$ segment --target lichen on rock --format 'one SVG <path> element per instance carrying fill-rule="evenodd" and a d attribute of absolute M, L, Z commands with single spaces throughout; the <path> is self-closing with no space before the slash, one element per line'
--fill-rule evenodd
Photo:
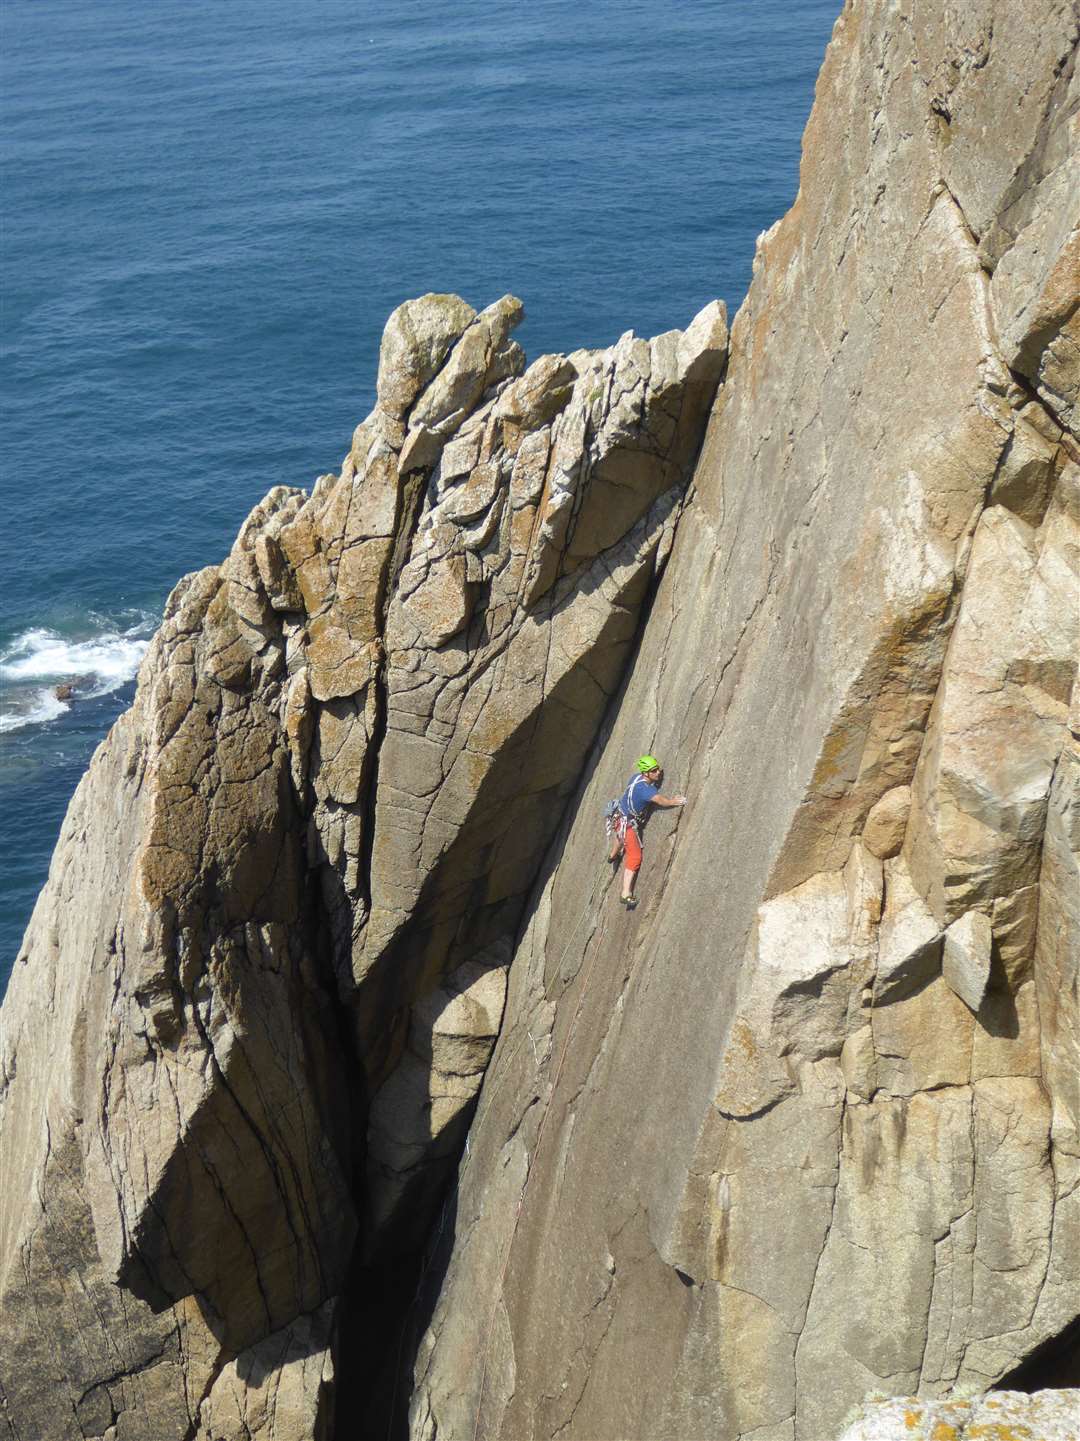
<path fill-rule="evenodd" d="M 387 321 L 373 408 L 338 470 L 305 491 L 276 487 L 248 516 L 227 559 L 179 582 L 144 663 L 134 704 L 99 750 L 73 801 L 4 1006 L 0 1252 L 4 1415 L 14 1435 L 140 1441 L 331 1436 L 358 1423 L 332 1414 L 364 1362 L 351 1327 L 373 1275 L 398 1287 L 369 1352 L 386 1385 L 408 1391 L 411 1436 L 519 1441 L 826 1441 L 872 1396 L 899 1397 L 853 1424 L 978 1434 L 1005 1399 L 973 1399 L 1074 1339 L 1080 1311 L 1080 695 L 1077 614 L 1080 561 L 1075 144 L 1077 27 L 1069 4 L 848 2 L 822 69 L 794 208 L 759 240 L 752 288 L 731 329 L 716 302 L 680 331 L 527 361 L 511 335 L 523 308 L 509 295 L 480 311 L 452 294 L 409 299 Z M 660 753 L 689 807 L 653 825 L 635 913 L 608 905 L 598 817 L 643 747 Z"/>
<path fill-rule="evenodd" d="M 135 702 L 97 754 L 72 804 L 5 1001 L 3 1142 L 8 1194 L 2 1228 L 6 1414 L 19 1435 L 65 1436 L 74 1401 L 86 1434 L 167 1437 L 325 1434 L 331 1422 L 337 1314 L 355 1254 L 385 1259 L 418 1248 L 462 1141 L 500 1023 L 511 941 L 531 883 L 631 650 L 639 615 L 664 561 L 727 352 L 723 306 L 710 305 L 686 332 L 527 364 L 510 334 L 524 310 L 511 296 L 479 312 L 454 295 L 409 300 L 390 317 L 381 350 L 376 403 L 340 469 L 307 492 L 278 486 L 250 512 L 227 559 L 179 582 L 141 670 Z"/>

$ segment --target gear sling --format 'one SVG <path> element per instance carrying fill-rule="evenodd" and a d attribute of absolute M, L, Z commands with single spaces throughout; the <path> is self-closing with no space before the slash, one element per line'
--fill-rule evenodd
<path fill-rule="evenodd" d="M 625 868 L 633 872 L 638 872 L 642 861 L 641 826 L 647 812 L 648 798 L 640 809 L 636 806 L 634 792 L 639 783 L 644 785 L 655 795 L 655 788 L 649 787 L 642 774 L 636 774 L 630 782 L 622 798 L 612 800 L 605 808 L 606 833 L 609 838 L 613 835 L 617 838 L 622 848 Z M 621 799 L 625 799 L 630 808 L 629 813 L 622 811 Z"/>

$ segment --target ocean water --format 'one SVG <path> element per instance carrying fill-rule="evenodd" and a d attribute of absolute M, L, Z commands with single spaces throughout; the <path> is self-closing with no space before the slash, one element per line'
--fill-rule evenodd
<path fill-rule="evenodd" d="M 0 989 L 5 984 L 68 802 L 93 750 L 132 695 L 135 670 L 168 592 L 181 573 L 222 559 L 249 507 L 274 484 L 304 485 L 338 464 L 372 400 L 380 329 L 393 306 L 427 290 L 454 290 L 480 306 L 511 290 L 527 305 L 518 338 L 530 354 L 612 343 L 628 327 L 647 336 L 686 322 L 715 295 L 735 310 L 748 285 L 755 237 L 785 211 L 796 193 L 800 137 L 839 0 L 536 0 L 527 4 L 382 0 L 0 0 L 0 476 L 4 497 L 0 554 Z M 76 688 L 69 703 L 53 693 L 65 681 Z"/>

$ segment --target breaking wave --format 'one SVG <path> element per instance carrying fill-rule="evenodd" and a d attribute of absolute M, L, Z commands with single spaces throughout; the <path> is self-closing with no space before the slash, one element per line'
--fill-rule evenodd
<path fill-rule="evenodd" d="M 132 680 L 146 651 L 156 619 L 146 615 L 126 629 L 106 629 L 82 639 L 69 638 L 50 628 L 32 628 L 19 635 L 0 653 L 0 679 L 3 683 L 3 698 L 0 702 L 0 733 L 47 722 L 65 713 L 71 703 L 57 698 L 55 688 L 66 683 L 73 686 L 72 701 L 97 698 L 109 694 Z"/>

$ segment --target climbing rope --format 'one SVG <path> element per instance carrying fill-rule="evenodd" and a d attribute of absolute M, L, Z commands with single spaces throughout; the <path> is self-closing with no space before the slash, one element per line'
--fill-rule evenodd
<path fill-rule="evenodd" d="M 442 1206 L 434 1239 L 423 1262 L 415 1290 L 404 1317 L 398 1343 L 395 1365 L 395 1376 L 400 1373 L 400 1366 L 410 1315 L 420 1298 L 427 1273 L 437 1251 L 445 1224 L 449 1199 L 448 1195 Z M 531 1169 L 531 1162 L 518 1199 L 515 1220 L 501 1274 L 487 1334 L 484 1370 L 476 1416 L 478 1426 L 487 1370 L 487 1360 L 499 1293 L 502 1287 Z M 595 882 L 592 891 L 560 956 L 558 966 L 559 972 L 580 930 L 582 922 L 594 907 L 597 897 L 597 886 Z M 571 1035 L 579 1014 L 584 993 L 584 984 L 565 1044 L 548 1101 L 554 1094 Z M 512 1048 L 506 1063 L 511 1066 L 526 1038 L 532 1041 L 535 1059 L 535 1042 L 527 1024 Z M 392 1433 L 396 1407 L 396 1386 L 392 1391 L 387 1432 L 388 1441 Z M 470 1126 L 470 1130 L 478 1131 L 494 1098 L 493 1094 Z M 539 1143 L 548 1109 L 545 1105 L 533 1155 L 534 1162 L 539 1150 Z M 466 1136 L 466 1161 L 459 1173 L 459 1185 L 471 1162 L 469 1143 Z M 618 871 L 611 871 L 600 892 L 601 901 Z"/>
<path fill-rule="evenodd" d="M 599 943 L 594 947 L 583 975 L 575 1010 L 565 1037 L 547 1099 L 543 1107 L 531 1159 L 527 1159 L 527 1166 L 515 1209 L 513 1224 L 506 1244 L 483 1346 L 483 1366 L 474 1422 L 473 1441 L 478 1439 L 495 1320 L 506 1277 L 510 1258 L 534 1166 L 539 1155 L 546 1123 L 583 1005 L 595 959 L 601 948 Z M 561 955 L 558 965 L 559 971 L 577 935 L 581 922 L 593 907 L 596 885 Z M 600 900 L 604 898 L 617 872 L 612 870 L 601 891 Z M 606 921 L 600 932 L 601 941 L 606 930 Z M 517 1046 L 512 1054 L 516 1055 Z"/>

